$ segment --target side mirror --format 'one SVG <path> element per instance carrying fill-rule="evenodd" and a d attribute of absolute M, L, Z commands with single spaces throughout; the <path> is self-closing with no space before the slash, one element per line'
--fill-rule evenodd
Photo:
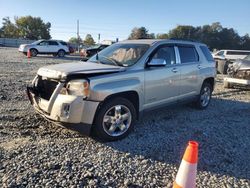
<path fill-rule="evenodd" d="M 166 61 L 163 59 L 153 59 L 149 62 L 148 63 L 147 65 L 150 67 L 153 66 L 165 66 L 166 65 Z"/>

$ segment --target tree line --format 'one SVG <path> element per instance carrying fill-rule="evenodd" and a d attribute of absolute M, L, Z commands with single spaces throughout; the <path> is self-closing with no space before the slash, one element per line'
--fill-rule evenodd
<path fill-rule="evenodd" d="M 210 25 L 205 25 L 196 27 L 187 25 L 179 25 L 175 28 L 169 31 L 169 32 L 157 34 L 151 33 L 144 27 L 136 27 L 132 29 L 131 33 L 127 39 L 177 39 L 192 40 L 200 42 L 207 44 L 210 50 L 217 49 L 235 49 L 250 50 L 250 39 L 249 34 L 245 34 L 244 36 L 240 36 L 233 28 L 226 28 L 222 26 L 219 22 L 217 22 Z"/>
<path fill-rule="evenodd" d="M 0 37 L 11 38 L 17 38 L 34 40 L 43 39 L 50 39 L 51 37 L 50 33 L 51 23 L 49 22 L 45 23 L 40 17 L 24 16 L 22 17 L 15 17 L 14 19 L 14 23 L 12 23 L 9 17 L 7 17 L 3 18 L 2 26 L 0 29 Z"/>
<path fill-rule="evenodd" d="M 250 50 L 250 38 L 249 34 L 245 34 L 244 36 L 240 36 L 233 28 L 228 28 L 224 27 L 218 22 L 208 25 L 198 26 L 196 27 L 188 25 L 179 25 L 173 29 L 165 33 L 151 33 L 144 27 L 136 27 L 132 29 L 128 39 L 172 39 L 170 38 L 193 40 L 207 44 L 210 50 L 217 49 L 241 49 Z M 2 22 L 2 26 L 0 29 L 0 37 L 11 38 L 18 38 L 35 40 L 42 39 L 51 39 L 50 30 L 51 26 L 50 22 L 45 23 L 40 17 L 25 16 L 21 17 L 14 17 L 14 23 L 12 23 L 8 17 L 3 18 Z M 90 34 L 87 34 L 85 40 L 78 38 L 73 37 L 68 41 L 74 43 L 82 42 L 88 45 L 92 45 L 96 43 L 93 38 Z"/>

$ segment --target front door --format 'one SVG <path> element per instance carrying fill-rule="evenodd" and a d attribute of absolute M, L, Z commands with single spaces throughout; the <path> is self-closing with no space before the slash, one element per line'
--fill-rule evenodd
<path fill-rule="evenodd" d="M 179 93 L 179 88 L 180 72 L 178 67 L 176 63 L 176 56 L 175 49 L 173 45 L 164 45 L 157 48 L 152 54 L 149 59 L 149 61 L 156 59 L 165 60 L 166 64 L 165 66 L 151 66 L 145 68 L 145 90 L 144 107 L 145 109 L 154 107 L 177 101 Z"/>

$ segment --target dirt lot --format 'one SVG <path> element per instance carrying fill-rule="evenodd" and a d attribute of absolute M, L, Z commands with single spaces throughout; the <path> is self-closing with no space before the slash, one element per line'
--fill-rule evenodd
<path fill-rule="evenodd" d="M 223 89 L 222 75 L 218 75 L 212 102 L 207 110 L 199 111 L 187 105 L 155 111 L 145 115 L 143 119 L 137 122 L 135 130 L 127 138 L 117 142 L 105 143 L 100 143 L 92 139 L 66 129 L 60 128 L 46 121 L 34 112 L 28 101 L 25 92 L 25 87 L 34 77 L 38 68 L 45 65 L 70 62 L 79 58 L 72 56 L 61 59 L 48 56 L 39 56 L 35 58 L 28 59 L 13 48 L 0 48 L 0 187 L 83 187 L 88 185 L 92 187 L 171 187 L 188 140 L 196 140 L 200 143 L 197 183 L 197 187 L 239 187 L 243 188 L 250 187 L 250 101 L 250 92 L 238 89 Z"/>

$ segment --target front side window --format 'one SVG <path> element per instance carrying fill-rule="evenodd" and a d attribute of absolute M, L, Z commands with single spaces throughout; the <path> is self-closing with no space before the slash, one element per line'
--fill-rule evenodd
<path fill-rule="evenodd" d="M 220 51 L 215 55 L 222 56 L 224 55 L 224 51 Z"/>
<path fill-rule="evenodd" d="M 41 46 L 47 46 L 48 45 L 48 41 L 43 41 L 38 44 Z"/>
<path fill-rule="evenodd" d="M 197 53 L 195 47 L 189 46 L 180 46 L 178 47 L 181 61 L 181 63 L 196 62 L 200 61 L 199 60 L 198 54 Z"/>
<path fill-rule="evenodd" d="M 145 44 L 114 44 L 104 49 L 95 55 L 91 57 L 88 61 L 93 62 L 99 62 L 105 64 L 111 64 L 125 67 L 134 65 L 144 54 L 148 49 L 149 47 L 149 45 Z"/>
<path fill-rule="evenodd" d="M 166 61 L 166 65 L 176 64 L 175 63 L 176 61 L 174 47 L 172 46 L 173 47 L 169 46 L 164 46 L 166 47 L 162 47 L 157 50 L 153 55 L 152 59 L 164 59 Z"/>

